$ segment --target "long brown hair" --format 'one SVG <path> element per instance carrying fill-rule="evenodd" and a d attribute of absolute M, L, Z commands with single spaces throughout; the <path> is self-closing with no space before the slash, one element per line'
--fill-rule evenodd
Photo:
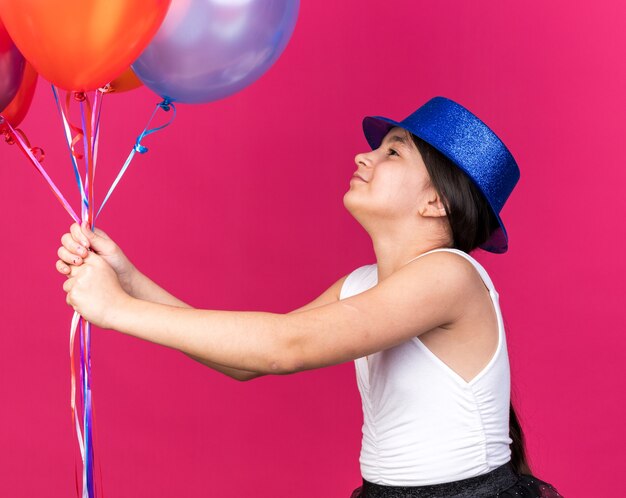
<path fill-rule="evenodd" d="M 499 226 L 485 198 L 475 185 L 463 171 L 435 148 L 415 135 L 410 134 L 425 163 L 432 185 L 442 199 L 450 226 L 453 238 L 453 243 L 452 247 L 468 253 L 487 241 L 493 230 Z M 511 464 L 518 473 L 531 474 L 531 470 L 527 461 L 524 435 L 511 399 L 509 414 L 509 436 L 512 440 L 511 447 Z"/>

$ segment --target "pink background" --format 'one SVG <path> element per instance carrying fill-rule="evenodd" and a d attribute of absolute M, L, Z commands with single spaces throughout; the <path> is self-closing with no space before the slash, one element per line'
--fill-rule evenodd
<path fill-rule="evenodd" d="M 142 270 L 181 299 L 206 309 L 288 311 L 302 306 L 355 267 L 375 261 L 369 237 L 341 204 L 355 166 L 353 155 L 368 148 L 361 131 L 362 116 L 375 113 L 401 119 L 434 95 L 450 96 L 478 114 L 505 140 L 521 167 L 521 179 L 502 212 L 511 239 L 506 255 L 474 254 L 489 270 L 501 296 L 512 370 L 513 396 L 525 433 L 534 474 L 554 484 L 565 497 L 611 496 L 623 461 L 625 291 L 624 111 L 626 104 L 624 5 L 619 1 L 547 2 L 418 2 L 414 0 L 318 2 L 304 0 L 292 41 L 274 67 L 252 86 L 227 99 L 207 105 L 181 106 L 174 126 L 144 141 L 151 151 L 137 159 L 98 221 Z M 239 384 L 186 358 L 183 354 L 110 331 L 95 330 L 92 344 L 97 447 L 106 497 L 347 497 L 360 482 L 358 460 L 362 415 L 353 364 Z M 0 144 L 0 228 L 1 232 L 0 327 L 0 497 L 73 497 L 76 443 L 70 419 L 68 338 L 71 315 L 54 265 L 60 238 L 72 221 L 16 147 Z M 101 199 L 158 99 L 145 88 L 132 93 L 106 96 L 96 194 Z M 78 208 L 78 197 L 49 86 L 41 80 L 32 110 L 23 125 L 32 142 L 46 149 L 45 167 Z"/>

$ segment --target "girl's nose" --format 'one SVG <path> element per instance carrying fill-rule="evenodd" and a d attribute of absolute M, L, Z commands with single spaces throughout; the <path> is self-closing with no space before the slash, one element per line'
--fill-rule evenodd
<path fill-rule="evenodd" d="M 357 153 L 355 157 L 355 162 L 357 166 L 361 166 L 361 165 L 365 166 L 369 166 L 371 164 L 369 159 L 366 154 L 367 153 Z"/>

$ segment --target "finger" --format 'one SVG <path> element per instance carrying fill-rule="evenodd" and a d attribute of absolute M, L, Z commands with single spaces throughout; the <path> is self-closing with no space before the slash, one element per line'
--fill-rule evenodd
<path fill-rule="evenodd" d="M 70 294 L 68 293 L 66 296 L 66 303 L 70 306 L 72 306 L 70 298 Z"/>
<path fill-rule="evenodd" d="M 73 223 L 70 228 L 71 233 L 76 243 L 81 244 L 85 247 L 89 247 L 89 242 L 86 236 L 82 233 L 81 226 L 77 223 Z"/>
<path fill-rule="evenodd" d="M 84 257 L 87 255 L 87 251 L 86 246 L 81 245 L 81 243 L 76 241 L 74 235 L 67 233 L 62 236 L 61 240 L 62 244 L 69 252 L 74 254 L 78 256 Z"/>
<path fill-rule="evenodd" d="M 72 265 L 79 265 L 83 263 L 83 258 L 72 253 L 62 246 L 58 249 L 57 254 L 60 259 L 67 264 Z"/>
<path fill-rule="evenodd" d="M 61 260 L 57 260 L 56 265 L 56 270 L 63 274 L 68 275 L 70 274 L 70 268 L 69 266 L 65 264 L 65 262 Z"/>
<path fill-rule="evenodd" d="M 70 273 L 66 276 L 68 276 L 68 278 L 76 277 L 84 267 L 84 265 L 76 266 L 77 265 L 72 265 L 68 268 L 70 268 Z"/>
<path fill-rule="evenodd" d="M 100 254 L 94 251 L 92 251 L 88 253 L 88 258 L 84 258 L 85 260 L 90 259 L 91 261 L 89 262 L 94 263 L 105 262 L 105 261 L 104 257 Z"/>
<path fill-rule="evenodd" d="M 110 240 L 112 240 L 111 239 L 106 232 L 105 232 L 99 228 L 96 227 L 94 231 L 95 234 L 105 239 Z"/>
<path fill-rule="evenodd" d="M 91 249 L 96 252 L 103 254 L 114 254 L 116 247 L 115 242 L 108 237 L 104 232 L 98 229 L 91 231 L 89 226 L 84 221 L 81 225 L 81 231 L 84 237 L 88 239 Z"/>
<path fill-rule="evenodd" d="M 74 279 L 72 278 L 68 279 L 63 283 L 63 290 L 67 293 L 69 293 L 72 288 L 74 284 Z"/>

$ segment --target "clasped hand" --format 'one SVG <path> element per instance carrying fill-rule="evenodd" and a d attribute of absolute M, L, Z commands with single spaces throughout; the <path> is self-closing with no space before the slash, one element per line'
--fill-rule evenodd
<path fill-rule="evenodd" d="M 92 232 L 85 224 L 81 225 L 74 223 L 70 228 L 70 232 L 63 235 L 61 239 L 62 246 L 57 251 L 59 259 L 56 263 L 57 270 L 68 277 L 63 284 L 63 289 L 66 293 L 66 302 L 87 321 L 102 328 L 111 328 L 116 314 L 130 297 L 120 281 L 115 267 L 132 266 L 112 240 L 101 230 L 96 229 L 96 233 Z"/>

